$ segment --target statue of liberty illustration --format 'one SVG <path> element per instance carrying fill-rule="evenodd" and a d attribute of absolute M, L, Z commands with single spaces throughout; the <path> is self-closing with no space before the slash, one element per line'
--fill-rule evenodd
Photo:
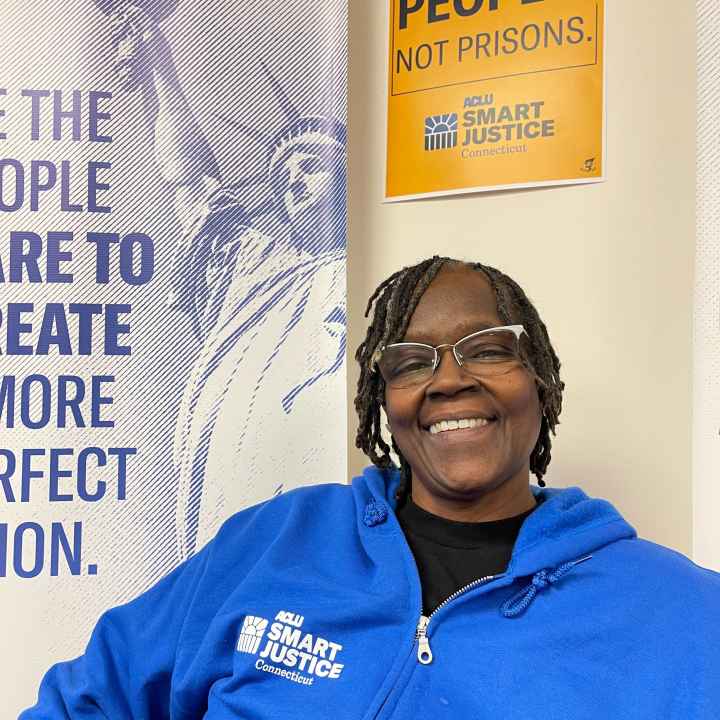
<path fill-rule="evenodd" d="M 292 99 L 264 64 L 265 98 L 280 105 L 286 121 L 271 134 L 229 118 L 224 120 L 233 130 L 231 142 L 249 138 L 265 145 L 265 172 L 231 183 L 223 181 L 215 155 L 183 92 L 168 42 L 158 24 L 177 8 L 177 0 L 122 2 L 95 0 L 109 17 L 116 54 L 115 71 L 124 91 L 141 91 L 146 114 L 153 124 L 156 161 L 162 176 L 174 192 L 174 208 L 182 232 L 173 261 L 170 307 L 188 314 L 201 345 L 186 382 L 176 422 L 173 459 L 178 474 L 177 533 L 180 560 L 190 555 L 212 537 L 224 519 L 241 508 L 270 497 L 286 485 L 293 486 L 337 480 L 345 476 L 345 378 L 346 132 L 344 124 L 324 113 L 307 112 L 307 97 Z M 256 220 L 270 213 L 285 232 L 267 233 Z M 258 187 L 267 191 L 267 199 L 250 208 Z M 187 339 L 177 337 L 176 352 L 182 352 Z M 173 331 L 170 311 L 166 331 Z"/>

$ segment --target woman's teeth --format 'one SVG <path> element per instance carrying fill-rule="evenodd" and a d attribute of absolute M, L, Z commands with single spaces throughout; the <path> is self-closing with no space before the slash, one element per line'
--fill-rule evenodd
<path fill-rule="evenodd" d="M 467 418 L 469 419 L 453 420 L 445 420 L 435 423 L 429 427 L 429 432 L 432 434 L 453 430 L 464 429 L 468 429 L 483 426 L 489 424 L 489 420 L 482 418 Z"/>

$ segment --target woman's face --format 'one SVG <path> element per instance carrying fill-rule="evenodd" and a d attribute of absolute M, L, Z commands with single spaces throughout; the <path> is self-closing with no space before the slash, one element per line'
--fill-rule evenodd
<path fill-rule="evenodd" d="M 440 508 L 469 506 L 492 495 L 497 511 L 513 506 L 513 498 L 527 497 L 529 480 L 529 457 L 539 436 L 541 415 L 536 385 L 529 371 L 519 364 L 506 374 L 480 379 L 469 374 L 457 364 L 451 350 L 444 350 L 436 373 L 426 384 L 403 389 L 385 388 L 386 412 L 393 437 L 412 470 L 412 492 L 414 501 L 429 511 L 441 514 Z M 498 316 L 494 292 L 484 274 L 466 267 L 444 267 L 427 289 L 411 318 L 404 340 L 437 345 L 455 342 L 467 335 L 484 328 L 504 325 Z M 487 425 L 430 434 L 429 427 L 442 419 L 486 418 Z"/>

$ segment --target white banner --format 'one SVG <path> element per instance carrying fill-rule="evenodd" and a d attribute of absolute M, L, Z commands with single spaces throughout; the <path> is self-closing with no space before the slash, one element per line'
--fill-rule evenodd
<path fill-rule="evenodd" d="M 101 611 L 137 595 L 211 538 L 221 522 L 236 510 L 301 485 L 346 480 L 345 279 L 346 3 L 342 0 L 277 2 L 158 0 L 68 0 L 62 3 L 8 1 L 3 3 L 0 50 L 0 397 L 0 557 L 3 718 L 34 702 L 40 678 L 52 663 L 80 654 Z"/>

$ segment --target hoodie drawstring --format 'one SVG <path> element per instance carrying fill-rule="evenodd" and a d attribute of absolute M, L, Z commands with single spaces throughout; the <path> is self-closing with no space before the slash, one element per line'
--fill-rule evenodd
<path fill-rule="evenodd" d="M 551 572 L 546 569 L 541 570 L 534 575 L 530 584 L 525 587 L 502 604 L 501 611 L 504 616 L 508 618 L 517 616 L 521 614 L 527 609 L 539 592 L 544 589 L 549 585 L 554 584 L 577 565 L 593 557 L 590 555 L 578 560 L 564 563 Z"/>

